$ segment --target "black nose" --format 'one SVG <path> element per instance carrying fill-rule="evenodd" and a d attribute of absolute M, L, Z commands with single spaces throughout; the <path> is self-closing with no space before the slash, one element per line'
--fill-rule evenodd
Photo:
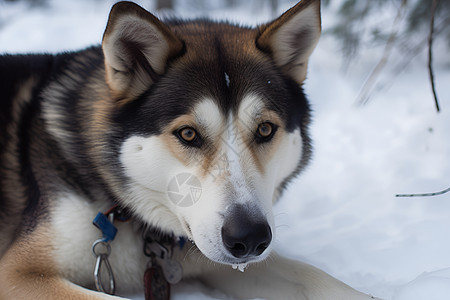
<path fill-rule="evenodd" d="M 230 211 L 222 228 L 222 240 L 227 250 L 235 257 L 240 258 L 252 256 L 258 256 L 266 250 L 272 239 L 271 229 L 265 218 L 260 217 L 256 218 L 247 213 L 241 206 L 238 206 Z"/>

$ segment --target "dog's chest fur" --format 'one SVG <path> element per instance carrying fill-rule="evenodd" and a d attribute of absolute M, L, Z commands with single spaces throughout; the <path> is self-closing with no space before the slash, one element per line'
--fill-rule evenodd
<path fill-rule="evenodd" d="M 91 250 L 93 242 L 102 237 L 100 230 L 94 226 L 92 222 L 97 213 L 108 209 L 104 204 L 92 203 L 75 194 L 68 193 L 59 195 L 51 214 L 52 225 L 54 234 L 53 239 L 56 262 L 66 278 L 78 284 L 92 288 L 94 267 L 96 260 Z M 115 238 L 111 243 L 111 254 L 109 258 L 114 274 L 119 292 L 126 281 L 127 288 L 135 291 L 142 290 L 142 277 L 146 267 L 147 259 L 143 252 L 143 244 L 142 235 L 137 224 L 130 220 L 125 223 L 115 222 L 118 232 Z"/>

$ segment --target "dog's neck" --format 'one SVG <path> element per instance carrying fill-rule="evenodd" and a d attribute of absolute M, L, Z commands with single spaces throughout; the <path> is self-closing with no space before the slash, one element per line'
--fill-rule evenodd
<path fill-rule="evenodd" d="M 172 232 L 164 231 L 157 227 L 148 224 L 144 222 L 137 217 L 133 215 L 130 209 L 119 204 L 113 202 L 110 208 L 106 211 L 104 213 L 105 216 L 112 214 L 114 215 L 114 220 L 120 222 L 127 222 L 131 220 L 138 223 L 143 236 L 144 241 L 156 242 L 163 245 L 168 246 L 173 246 L 177 244 L 182 247 L 187 239 L 187 237 L 181 236 L 177 236 Z"/>

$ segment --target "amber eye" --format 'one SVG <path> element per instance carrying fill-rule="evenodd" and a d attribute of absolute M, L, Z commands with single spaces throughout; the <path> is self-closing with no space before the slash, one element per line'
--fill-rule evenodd
<path fill-rule="evenodd" d="M 173 133 L 185 146 L 200 148 L 203 144 L 203 140 L 201 136 L 194 128 L 187 126 L 186 126 L 174 131 Z"/>
<path fill-rule="evenodd" d="M 258 127 L 258 134 L 262 137 L 269 137 L 272 133 L 273 129 L 272 124 L 268 122 L 263 122 L 265 123 L 261 123 Z"/>
<path fill-rule="evenodd" d="M 196 138 L 197 137 L 197 133 L 194 128 L 189 127 L 188 127 L 181 129 L 179 132 L 179 137 L 185 142 L 189 143 L 193 142 Z"/>
<path fill-rule="evenodd" d="M 267 142 L 272 139 L 276 131 L 277 127 L 273 124 L 269 122 L 264 122 L 260 124 L 259 123 L 256 134 L 256 141 L 259 143 Z"/>

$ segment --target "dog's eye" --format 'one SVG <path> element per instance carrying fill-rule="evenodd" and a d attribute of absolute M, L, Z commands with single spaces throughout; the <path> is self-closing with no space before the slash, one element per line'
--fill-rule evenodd
<path fill-rule="evenodd" d="M 269 122 L 264 122 L 260 124 L 259 123 L 256 134 L 257 142 L 259 142 L 260 143 L 269 141 L 273 136 L 276 131 L 277 127 L 273 124 Z"/>
<path fill-rule="evenodd" d="M 258 127 L 258 134 L 262 137 L 267 137 L 271 135 L 273 130 L 271 123 L 265 122 L 263 123 L 261 123 Z"/>
<path fill-rule="evenodd" d="M 194 128 L 190 127 L 184 127 L 174 132 L 175 135 L 185 144 L 190 146 L 199 147 L 201 146 L 201 140 L 198 133 Z"/>
<path fill-rule="evenodd" d="M 184 128 L 180 130 L 180 137 L 186 142 L 190 142 L 194 141 L 197 135 L 196 131 L 192 128 L 187 127 L 189 128 Z"/>

